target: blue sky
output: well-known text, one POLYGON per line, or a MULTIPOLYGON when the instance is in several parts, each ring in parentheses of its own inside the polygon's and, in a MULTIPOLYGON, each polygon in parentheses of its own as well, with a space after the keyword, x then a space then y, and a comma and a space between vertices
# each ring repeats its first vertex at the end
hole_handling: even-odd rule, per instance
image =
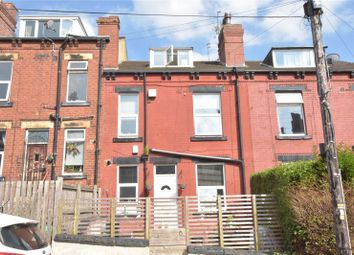
MULTIPOLYGON (((234 15, 303 15, 303 0, 157 0, 41 0, 12 0, 18 9, 48 9, 86 11, 97 11, 108 12, 186 14, 213 15, 222 15, 226 12, 230 12, 234 15)), ((193 46, 196 59, 213 60, 217 58, 217 26, 223 18, 190 17, 126 16, 120 15, 121 25, 120 35, 127 38, 128 56, 130 60, 147 60, 150 47, 162 47, 171 45, 178 46, 193 46)), ((271 47, 292 46, 312 46, 311 30, 309 22, 303 18, 282 19, 242 18, 233 18, 231 22, 243 24, 244 29, 245 55, 247 60, 262 60, 271 47)), ((341 55, 341 60, 354 62, 354 9, 353 0, 322 0, 324 13, 322 17, 324 37, 324 44, 328 46, 327 53, 337 53, 341 55)), ((96 20, 98 15, 81 15, 90 34, 96 34, 96 20)), ((20 15, 35 15, 39 12, 25 12, 20 10, 20 15)))

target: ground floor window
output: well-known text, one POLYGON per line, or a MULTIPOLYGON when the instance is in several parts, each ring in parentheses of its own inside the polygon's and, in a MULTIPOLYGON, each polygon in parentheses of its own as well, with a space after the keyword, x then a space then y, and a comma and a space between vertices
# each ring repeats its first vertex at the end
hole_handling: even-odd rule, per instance
POLYGON ((83 174, 84 164, 85 130, 79 129, 71 129, 65 131, 65 143, 64 166, 64 174, 83 174))
POLYGON ((216 209, 216 199, 218 195, 225 195, 224 164, 197 164, 197 191, 199 202, 199 210, 204 211, 212 210, 216 209))
POLYGON ((137 198, 138 194, 138 175, 137 166, 119 166, 118 169, 118 197, 123 200, 128 200, 133 198, 137 198))
POLYGON ((0 131, 0 176, 2 176, 3 165, 4 157, 5 140, 5 133, 6 135, 5 131, 0 131))

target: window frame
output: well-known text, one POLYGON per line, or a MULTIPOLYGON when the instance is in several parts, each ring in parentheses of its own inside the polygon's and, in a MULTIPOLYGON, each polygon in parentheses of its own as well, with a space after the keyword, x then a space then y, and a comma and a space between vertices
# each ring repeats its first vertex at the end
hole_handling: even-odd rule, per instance
MULTIPOLYGON (((120 194, 120 188, 123 187, 135 187, 136 192, 135 193, 135 199, 136 199, 140 196, 138 195, 139 189, 139 165, 135 164, 123 164, 117 166, 117 192, 116 190, 117 197, 119 200, 121 199, 120 194), (120 173, 120 168, 123 167, 135 167, 137 178, 136 183, 122 183, 122 185, 119 181, 120 173)), ((130 198, 122 198, 123 199, 130 200, 130 198)), ((131 199, 133 200, 133 196, 131 199)))
POLYGON ((193 67, 193 51, 188 49, 182 50, 178 50, 177 48, 177 66, 180 67, 193 67), (188 60, 189 64, 187 65, 183 65, 179 63, 181 63, 180 56, 180 55, 182 52, 186 52, 188 56, 188 60))
POLYGON ((280 92, 280 91, 275 93, 276 105, 277 118, 278 126, 278 135, 281 137, 294 137, 292 136, 300 137, 305 136, 307 135, 306 122, 305 113, 304 108, 303 95, 302 93, 297 91, 291 92, 280 92), (300 107, 303 124, 303 129, 304 129, 303 133, 299 133, 283 134, 281 130, 281 126, 279 110, 280 107, 289 107, 291 106, 296 106, 300 107), (278 102, 276 96, 278 94, 300 94, 302 101, 303 102, 290 102, 286 103, 282 102, 278 102))
MULTIPOLYGON (((198 211, 201 212, 213 212, 217 211, 217 200, 218 195, 216 195, 215 199, 212 197, 208 199, 202 200, 200 197, 200 190, 208 190, 215 189, 217 192, 218 188, 223 190, 223 194, 222 196, 226 197, 226 183, 225 168, 225 164, 223 163, 198 163, 196 164, 195 165, 196 187, 198 204, 198 211), (223 181, 223 186, 199 186, 198 173, 198 166, 203 166, 206 165, 221 165, 222 167, 223 181), (214 201, 216 206, 214 209, 210 206, 204 207, 202 204, 203 200, 205 202, 214 203, 214 201), (207 187, 209 188, 204 188, 207 187)), ((223 207, 224 210, 226 207, 226 202, 223 207)))
MULTIPOLYGON (((20 31, 20 35, 24 37, 33 38, 41 38, 44 36, 39 37, 38 35, 39 31, 39 21, 45 21, 52 20, 52 19, 36 18, 33 19, 27 18, 21 20, 20 31), (26 36, 26 25, 28 21, 34 22, 35 23, 34 34, 33 36, 26 36)), ((73 33, 75 21, 77 19, 72 19, 64 17, 54 17, 52 18, 56 20, 59 20, 60 24, 59 25, 58 37, 64 37, 68 34, 63 34, 63 27, 64 21, 66 21, 67 20, 72 22, 71 33, 69 34, 73 33)))
POLYGON ((68 61, 67 70, 67 84, 66 99, 66 103, 72 104, 76 104, 85 103, 88 101, 88 83, 89 85, 88 78, 88 61, 80 61, 70 60, 72 61, 68 61), (85 100, 69 100, 70 79, 70 78, 70 74, 84 74, 87 76, 86 83, 85 100), (74 68, 70 67, 70 64, 74 62, 77 63, 85 63, 85 67, 83 68, 74 68))
POLYGON ((277 68, 308 68, 315 67, 315 58, 313 49, 275 49, 277 50, 272 50, 272 54, 273 66, 277 68), (310 58, 311 64, 309 65, 282 65, 278 64, 276 55, 278 51, 279 52, 294 52, 294 54, 297 50, 299 52, 304 51, 308 51, 310 52, 311 60, 310 58))
POLYGON ((0 83, 4 83, 6 84, 7 82, 7 90, 6 97, 4 99, 0 98, 0 102, 9 102, 11 88, 13 76, 13 61, 0 61, 0 63, 11 63, 10 80, 0 80, 0 83))
POLYGON ((75 176, 80 175, 78 176, 84 175, 85 165, 85 155, 86 135, 86 129, 80 129, 82 128, 78 129, 65 129, 64 140, 62 167, 62 175, 69 176, 75 176), (68 133, 71 131, 83 131, 83 136, 85 137, 78 139, 69 139, 69 142, 83 142, 83 147, 82 166, 82 171, 80 172, 76 172, 72 173, 68 172, 65 172, 66 160, 66 151, 68 139, 68 133))
POLYGON ((223 135, 222 116, 222 108, 221 97, 221 93, 201 93, 196 92, 194 93, 193 94, 193 114, 194 128, 194 132, 195 136, 221 136, 223 135), (218 96, 219 102, 219 113, 215 114, 207 113, 209 114, 197 114, 196 111, 196 97, 203 95, 214 95, 218 96), (216 133, 198 133, 197 117, 217 117, 219 118, 218 122, 220 126, 220 132, 216 133))
POLYGON ((68 35, 69 34, 73 33, 74 24, 74 20, 72 19, 62 18, 64 19, 60 19, 60 27, 59 36, 64 37, 68 35), (71 32, 67 34, 63 34, 63 30, 64 22, 67 21, 71 21, 72 25, 71 23, 71 32))
POLYGON ((118 137, 121 138, 134 138, 138 137, 139 133, 139 99, 140 101, 139 93, 119 93, 118 98, 118 137), (134 96, 138 99, 136 100, 137 104, 137 107, 136 105, 137 113, 135 114, 123 114, 123 116, 122 117, 121 108, 121 97, 123 96, 134 96), (126 134, 122 134, 121 130, 122 126, 121 122, 122 118, 123 117, 135 117, 136 119, 135 127, 136 131, 136 133, 126 134))
POLYGON ((2 176, 3 172, 4 156, 6 141, 6 130, 4 130, 0 129, 0 132, 3 132, 4 134, 3 138, 4 136, 3 142, 4 149, 2 152, 0 149, 0 176, 2 176))

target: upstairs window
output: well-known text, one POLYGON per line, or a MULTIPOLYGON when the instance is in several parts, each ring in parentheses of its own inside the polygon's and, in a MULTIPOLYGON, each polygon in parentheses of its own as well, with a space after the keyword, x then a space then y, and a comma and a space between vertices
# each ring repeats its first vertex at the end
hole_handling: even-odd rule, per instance
POLYGON ((119 128, 118 136, 121 137, 134 137, 138 136, 138 116, 139 106, 138 101, 139 99, 138 94, 120 94, 119 97, 119 117, 118 130, 119 128))
POLYGON ((46 37, 50 38, 57 37, 64 37, 68 34, 72 34, 74 26, 74 20, 66 18, 42 19, 27 19, 27 18, 23 20, 20 30, 20 36, 29 37, 46 37))
POLYGON ((312 49, 293 49, 285 50, 287 49, 283 49, 279 50, 273 50, 272 55, 273 53, 273 59, 274 67, 286 68, 289 67, 315 67, 314 53, 312 49))
POLYGON ((37 22, 33 20, 29 20, 25 22, 25 32, 24 36, 27 37, 34 37, 36 34, 36 24, 37 22))
POLYGON ((200 136, 217 135, 222 135, 221 107, 220 100, 220 94, 210 94, 203 93, 199 94, 193 94, 194 112, 194 116, 195 134, 200 136))
POLYGON ((88 62, 86 61, 70 61, 68 64, 68 75, 67 98, 67 102, 73 103, 78 102, 78 103, 87 101, 87 94, 88 72, 88 62))
POLYGON ((192 67, 193 65, 193 60, 192 62, 193 56, 192 49, 190 48, 173 48, 173 46, 167 48, 151 49, 150 52, 150 67, 178 67, 176 66, 183 67, 192 67))
POLYGON ((303 104, 303 99, 301 93, 276 93, 276 98, 278 118, 279 130, 279 134, 285 136, 291 136, 296 135, 298 136, 305 135, 305 126, 303 104))
POLYGON ((11 83, 12 75, 12 62, 8 61, 0 61, 0 101, 8 101, 9 99, 11 83))
POLYGON ((85 138, 85 130, 77 129, 72 129, 70 130, 66 130, 65 135, 65 144, 64 167, 64 174, 81 174, 83 173, 84 163, 84 156, 85 148, 84 150, 85 138))
POLYGON ((60 20, 39 20, 38 23, 38 37, 59 37, 60 33, 60 20))

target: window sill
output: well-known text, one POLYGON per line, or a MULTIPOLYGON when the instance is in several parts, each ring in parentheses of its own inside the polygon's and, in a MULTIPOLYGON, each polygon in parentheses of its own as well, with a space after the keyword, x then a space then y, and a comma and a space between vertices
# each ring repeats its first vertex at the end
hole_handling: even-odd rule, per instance
POLYGON ((195 142, 200 141, 227 141, 227 137, 225 136, 193 136, 189 139, 192 141, 197 141, 195 142))
POLYGON ((275 138, 278 140, 308 140, 312 139, 312 137, 308 135, 295 136, 291 136, 277 135, 275 138))
POLYGON ((60 106, 65 107, 89 107, 91 105, 90 102, 64 102, 60 104, 62 105, 60 106))
POLYGON ((12 107, 13 105, 13 103, 8 101, 0 101, 0 107, 12 107))
POLYGON ((113 138, 113 143, 122 143, 137 142, 142 142, 143 140, 143 138, 141 137, 132 137, 118 138, 114 137, 116 138, 113 138))
POLYGON ((76 175, 62 175, 61 178, 62 176, 64 180, 80 180, 87 179, 87 175, 82 174, 78 174, 76 175))

